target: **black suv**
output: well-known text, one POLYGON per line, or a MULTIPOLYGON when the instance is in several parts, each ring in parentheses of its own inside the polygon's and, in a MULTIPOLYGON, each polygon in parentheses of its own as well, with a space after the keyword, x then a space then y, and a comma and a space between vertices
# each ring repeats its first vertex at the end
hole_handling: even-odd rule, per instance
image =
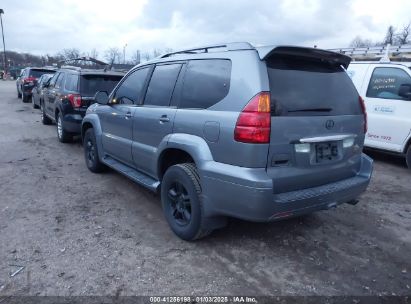
POLYGON ((97 91, 103 91, 110 92, 123 77, 124 73, 112 71, 83 69, 78 67, 63 67, 58 70, 50 80, 46 86, 43 98, 40 103, 42 123, 46 125, 56 122, 57 128, 57 134, 59 141, 65 143, 71 141, 74 135, 81 133, 81 123, 84 116, 89 105, 94 104, 94 96, 97 91))
POLYGON ((51 74, 55 72, 55 69, 45 68, 37 68, 30 67, 23 69, 20 75, 16 81, 17 90, 17 94, 18 98, 22 98, 22 102, 28 102, 31 100, 32 90, 36 84, 38 79, 44 74, 51 74))

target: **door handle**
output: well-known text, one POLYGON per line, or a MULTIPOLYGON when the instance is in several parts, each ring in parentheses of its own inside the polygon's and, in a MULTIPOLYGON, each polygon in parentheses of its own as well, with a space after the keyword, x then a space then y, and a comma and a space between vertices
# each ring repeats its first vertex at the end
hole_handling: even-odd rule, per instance
POLYGON ((125 119, 130 119, 132 116, 131 112, 127 112, 125 115, 125 119))
POLYGON ((171 120, 166 116, 168 115, 163 115, 159 118, 159 122, 162 123, 168 122, 171 120))

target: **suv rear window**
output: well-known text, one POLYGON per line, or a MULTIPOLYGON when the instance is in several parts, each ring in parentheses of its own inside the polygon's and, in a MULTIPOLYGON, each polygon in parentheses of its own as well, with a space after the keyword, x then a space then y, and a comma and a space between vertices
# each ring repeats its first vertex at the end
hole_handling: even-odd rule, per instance
POLYGON ((82 75, 80 82, 80 94, 84 96, 94 96, 96 92, 101 91, 105 91, 109 94, 114 88, 120 80, 121 80, 122 76, 112 75, 82 75))
POLYGON ((341 66, 337 66, 315 60, 288 56, 279 56, 271 58, 267 61, 267 65, 271 94, 271 103, 272 115, 281 116, 302 116, 335 115, 356 115, 361 114, 358 94, 349 76, 341 66))
POLYGON ((190 108, 205 109, 221 101, 229 92, 231 71, 231 61, 224 59, 213 59, 211 60, 193 60, 189 62, 184 78, 184 82, 183 91, 179 107, 182 108, 190 108))
POLYGON ((56 72, 52 70, 33 69, 30 69, 28 74, 29 74, 28 76, 32 77, 39 78, 44 74, 53 74, 56 72))

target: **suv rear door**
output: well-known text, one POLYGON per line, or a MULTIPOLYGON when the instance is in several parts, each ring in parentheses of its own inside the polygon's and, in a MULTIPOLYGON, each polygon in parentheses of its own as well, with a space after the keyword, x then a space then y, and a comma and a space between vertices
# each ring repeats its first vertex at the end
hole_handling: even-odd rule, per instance
POLYGON ((350 60, 343 56, 319 50, 299 48, 280 48, 269 56, 265 57, 271 94, 271 129, 267 171, 273 180, 274 192, 279 193, 313 187, 341 180, 355 176, 359 170, 361 162, 361 153, 364 137, 364 118, 358 94, 345 69, 350 60))
POLYGON ((163 138, 172 132, 176 108, 175 106, 170 106, 174 90, 181 70, 183 65, 182 63, 169 63, 165 64, 157 64, 152 73, 151 77, 144 100, 144 104, 136 109, 134 114, 133 133, 133 145, 132 149, 133 159, 138 169, 150 175, 155 176, 157 167, 156 164, 156 155, 158 147, 163 138))

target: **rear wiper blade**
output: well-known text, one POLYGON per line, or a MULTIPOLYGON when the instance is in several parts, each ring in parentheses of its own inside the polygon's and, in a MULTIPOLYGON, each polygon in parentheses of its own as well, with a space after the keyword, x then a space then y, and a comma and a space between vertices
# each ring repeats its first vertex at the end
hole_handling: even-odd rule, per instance
POLYGON ((292 110, 288 110, 288 112, 328 112, 332 111, 332 108, 312 108, 308 109, 300 109, 292 110))

